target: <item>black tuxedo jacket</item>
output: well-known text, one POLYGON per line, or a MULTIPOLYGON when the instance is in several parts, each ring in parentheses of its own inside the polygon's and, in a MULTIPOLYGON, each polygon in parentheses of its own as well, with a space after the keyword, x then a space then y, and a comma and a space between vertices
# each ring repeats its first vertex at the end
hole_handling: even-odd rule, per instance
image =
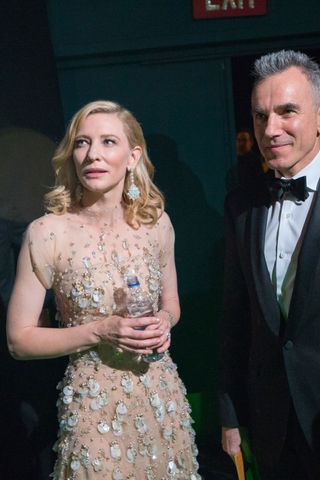
POLYGON ((228 195, 226 202, 226 241, 224 314, 221 327, 220 402, 221 422, 223 426, 234 427, 244 425, 250 428, 254 448, 261 463, 272 466, 278 459, 285 437, 289 411, 292 403, 306 438, 312 449, 318 450, 320 443, 320 195, 316 191, 303 234, 303 239, 299 255, 295 282, 287 321, 282 318, 264 256, 264 240, 267 216, 270 199, 262 177, 254 189, 239 189, 228 195))

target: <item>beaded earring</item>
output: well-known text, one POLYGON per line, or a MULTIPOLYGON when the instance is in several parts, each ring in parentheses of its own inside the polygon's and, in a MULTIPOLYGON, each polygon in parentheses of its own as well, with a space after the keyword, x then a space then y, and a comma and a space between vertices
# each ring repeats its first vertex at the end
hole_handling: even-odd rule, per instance
POLYGON ((140 194, 140 190, 136 184, 135 185, 134 174, 134 168, 132 167, 130 167, 130 174, 129 172, 130 178, 130 186, 127 192, 128 196, 131 200, 135 200, 139 198, 140 194))

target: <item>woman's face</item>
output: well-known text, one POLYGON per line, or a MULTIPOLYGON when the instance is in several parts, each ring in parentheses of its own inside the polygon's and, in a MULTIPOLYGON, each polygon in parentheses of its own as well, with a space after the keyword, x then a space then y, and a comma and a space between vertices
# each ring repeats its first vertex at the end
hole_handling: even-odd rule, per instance
POLYGON ((74 142, 73 157, 75 167, 78 178, 84 189, 90 192, 101 194, 112 192, 119 195, 119 199, 121 199, 127 167, 135 166, 139 159, 141 154, 140 147, 130 148, 123 123, 116 114, 100 113, 93 113, 82 120, 74 142))

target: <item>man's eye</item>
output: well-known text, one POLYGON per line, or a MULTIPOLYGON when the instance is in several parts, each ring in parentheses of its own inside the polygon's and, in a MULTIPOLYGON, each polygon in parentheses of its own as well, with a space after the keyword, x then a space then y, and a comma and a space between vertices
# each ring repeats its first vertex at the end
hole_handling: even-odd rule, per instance
POLYGON ((265 121, 266 119, 266 115, 260 112, 256 112, 255 114, 255 118, 260 121, 265 121))

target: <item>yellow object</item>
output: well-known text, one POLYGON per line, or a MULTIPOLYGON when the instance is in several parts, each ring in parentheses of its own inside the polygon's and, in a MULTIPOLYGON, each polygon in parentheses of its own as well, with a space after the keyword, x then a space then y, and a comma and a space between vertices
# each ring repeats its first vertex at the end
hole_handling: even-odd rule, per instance
POLYGON ((232 456, 233 460, 236 467, 237 474, 238 478, 238 480, 245 480, 244 466, 242 454, 241 450, 236 454, 232 456))

